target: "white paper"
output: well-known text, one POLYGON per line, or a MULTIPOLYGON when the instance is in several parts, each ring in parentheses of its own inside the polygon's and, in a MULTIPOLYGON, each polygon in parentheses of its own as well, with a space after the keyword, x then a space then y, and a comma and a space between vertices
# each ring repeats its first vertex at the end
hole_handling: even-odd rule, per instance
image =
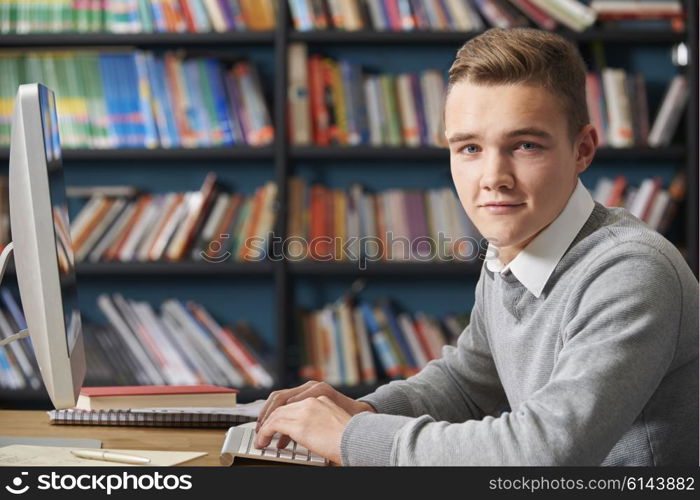
MULTIPOLYGON (((107 461, 78 458, 69 452, 77 448, 19 445, 13 445, 0 448, 0 466, 87 466, 91 467, 100 466, 123 467, 140 466, 133 464, 127 464, 107 461)), ((109 451, 143 457, 150 458, 151 462, 146 466, 173 466, 207 454, 206 452, 157 451, 151 450, 103 449, 102 451, 109 451)))

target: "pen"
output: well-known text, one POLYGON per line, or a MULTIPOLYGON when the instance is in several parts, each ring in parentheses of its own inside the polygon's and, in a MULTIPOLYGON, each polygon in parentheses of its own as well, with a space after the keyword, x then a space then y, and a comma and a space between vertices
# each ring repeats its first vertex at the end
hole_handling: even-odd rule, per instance
POLYGON ((150 458, 143 457, 102 450, 71 450, 71 454, 77 457, 86 459, 107 461, 112 462, 131 464, 147 464, 151 462, 150 458))

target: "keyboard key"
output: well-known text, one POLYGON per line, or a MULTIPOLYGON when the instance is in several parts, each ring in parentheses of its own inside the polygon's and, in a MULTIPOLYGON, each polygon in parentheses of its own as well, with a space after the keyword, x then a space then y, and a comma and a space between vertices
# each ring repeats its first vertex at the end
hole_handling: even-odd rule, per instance
POLYGON ((282 449, 279 450, 279 456, 280 458, 289 459, 293 459, 293 452, 294 442, 290 440, 286 447, 282 449))
POLYGON ((277 445, 279 438, 275 437, 274 436, 270 443, 264 450, 264 456, 269 457, 276 458, 278 454, 277 451, 277 445))
POLYGON ((308 457, 309 453, 307 449, 297 443, 296 444, 296 445, 294 457, 295 460, 304 461, 308 461, 308 457))
POLYGON ((249 454, 253 456, 263 456, 265 449, 259 449, 254 446, 254 438, 253 440, 250 449, 248 453, 249 454))
POLYGON ((325 462, 325 458, 313 453, 310 453, 310 461, 316 463, 323 463, 325 462))

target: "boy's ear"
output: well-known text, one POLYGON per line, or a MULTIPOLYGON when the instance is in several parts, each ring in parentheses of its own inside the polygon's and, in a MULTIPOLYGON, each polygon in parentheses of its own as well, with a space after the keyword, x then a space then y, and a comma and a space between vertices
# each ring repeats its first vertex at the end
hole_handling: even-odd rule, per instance
POLYGON ((586 170, 593 160, 599 141, 597 131, 592 124, 587 124, 580 133, 575 143, 576 167, 576 172, 579 174, 586 170))

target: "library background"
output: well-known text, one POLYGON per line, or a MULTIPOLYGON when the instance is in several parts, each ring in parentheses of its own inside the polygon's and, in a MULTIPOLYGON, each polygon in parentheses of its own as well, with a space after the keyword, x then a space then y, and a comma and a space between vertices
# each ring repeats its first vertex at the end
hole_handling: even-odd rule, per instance
MULTIPOLYGON (((453 342, 468 322, 481 263, 478 233, 463 213, 453 188, 440 120, 446 73, 459 46, 490 27, 530 26, 554 31, 577 43, 588 66, 588 107, 603 143, 582 179, 596 200, 609 206, 624 206, 676 244, 698 275, 698 199, 697 2, 693 0, 348 0, 134 0, 27 2, 0 0, 0 247, 8 243, 7 168, 11 115, 18 84, 40 81, 56 92, 88 366, 85 386, 211 383, 240 389, 240 403, 265 397, 271 389, 294 386, 309 378, 327 381, 354 398, 391 379, 409 376, 453 342)), ((50 408, 27 338, 0 350, 0 408, 50 408)), ((16 284, 7 276, 0 294, 0 333, 6 337, 24 324, 16 284)))

